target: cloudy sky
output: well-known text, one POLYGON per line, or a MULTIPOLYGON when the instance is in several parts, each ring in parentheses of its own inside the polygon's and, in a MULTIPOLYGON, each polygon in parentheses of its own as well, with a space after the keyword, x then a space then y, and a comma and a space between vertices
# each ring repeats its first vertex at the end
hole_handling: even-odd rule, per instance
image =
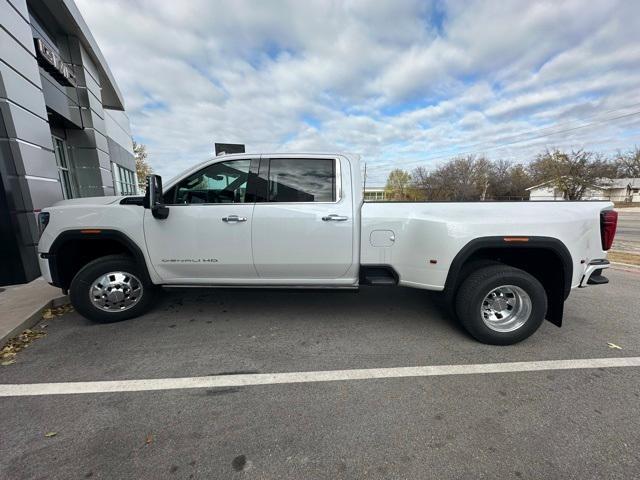
POLYGON ((433 167, 458 154, 472 153, 526 162, 546 147, 585 148, 608 153, 640 145, 640 4, 637 0, 461 1, 312 1, 254 1, 76 0, 123 92, 135 139, 148 145, 150 162, 156 171, 169 177, 211 156, 214 142, 246 143, 248 151, 346 151, 360 154, 367 160, 370 184, 383 184, 391 168, 433 167))

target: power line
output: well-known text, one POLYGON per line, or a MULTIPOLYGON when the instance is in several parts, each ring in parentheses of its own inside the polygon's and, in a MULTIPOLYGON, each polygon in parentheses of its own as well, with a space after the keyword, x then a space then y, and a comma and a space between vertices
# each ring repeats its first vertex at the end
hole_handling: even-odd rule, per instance
MULTIPOLYGON (((561 130, 558 130, 519 140, 515 140, 490 147, 481 150, 486 151, 500 149, 512 145, 552 136, 577 130, 604 123, 638 115, 640 111, 635 111, 621 115, 602 119, 585 124, 561 130)), ((419 162, 445 159, 461 155, 476 153, 477 149, 463 151, 459 151, 455 153, 439 157, 429 157, 411 161, 410 164, 414 164, 419 162)), ((533 130, 529 132, 524 132, 508 138, 516 138, 530 133, 541 132, 553 128, 557 128, 557 126, 552 127, 546 127, 542 129, 533 130)), ((469 145, 465 148, 473 147, 494 142, 489 141, 469 145)), ((389 166, 393 164, 386 162, 374 166, 378 168, 384 166, 389 166)), ((639 105, 640 103, 636 103, 623 108, 627 109, 639 105)), ((622 108, 604 112, 609 113, 622 110, 622 108)))
MULTIPOLYGON (((565 124, 569 124, 571 122, 566 122, 546 127, 536 129, 497 139, 495 141, 500 141, 508 140, 511 138, 516 138, 524 135, 528 135, 546 131, 547 129, 552 131, 546 135, 553 135, 557 133, 552 130, 561 127, 565 124)), ((627 110, 635 107, 640 106, 640 102, 632 104, 626 106, 608 110, 585 118, 586 120, 590 120, 602 115, 606 115, 624 110, 627 110)), ((470 148, 489 143, 493 143, 493 141, 484 141, 469 145, 465 148, 470 148)), ((601 119, 597 121, 608 120, 606 119, 601 119)))

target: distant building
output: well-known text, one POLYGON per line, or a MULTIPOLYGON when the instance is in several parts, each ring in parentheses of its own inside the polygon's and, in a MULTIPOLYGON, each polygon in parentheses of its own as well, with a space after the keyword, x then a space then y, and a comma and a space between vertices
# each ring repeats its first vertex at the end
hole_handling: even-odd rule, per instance
POLYGON ((364 201, 383 201, 387 200, 384 187, 365 187, 364 192, 364 201))
POLYGON ((27 282, 40 275, 37 260, 37 245, 39 238, 37 212, 63 199, 94 196, 137 194, 137 185, 130 127, 122 95, 104 58, 73 0, 0 0, 0 246, 0 285, 27 282))
MULTIPOLYGON (((587 190, 583 196, 582 200, 607 200, 622 203, 640 203, 640 178, 623 178, 619 179, 611 179, 605 186, 599 187, 592 187, 587 190)), ((529 199, 533 201, 548 200, 563 200, 563 193, 551 185, 550 181, 527 188, 530 194, 529 199)))

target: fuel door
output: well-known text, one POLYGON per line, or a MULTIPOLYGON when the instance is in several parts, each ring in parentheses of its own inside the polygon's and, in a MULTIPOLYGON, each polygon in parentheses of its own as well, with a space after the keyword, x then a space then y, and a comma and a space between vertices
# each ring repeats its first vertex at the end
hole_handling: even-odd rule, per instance
POLYGON ((373 230, 370 235, 370 244, 375 247, 389 247, 393 245, 395 241, 395 233, 390 230, 373 230))

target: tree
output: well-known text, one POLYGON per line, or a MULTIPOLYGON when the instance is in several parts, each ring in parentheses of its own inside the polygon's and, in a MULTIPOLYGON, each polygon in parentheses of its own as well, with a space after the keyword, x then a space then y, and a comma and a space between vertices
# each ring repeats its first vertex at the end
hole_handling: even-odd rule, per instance
POLYGON ((471 156, 455 158, 429 172, 423 167, 416 168, 412 173, 412 187, 418 197, 427 200, 465 201, 485 199, 490 189, 492 174, 492 163, 484 157, 471 156))
POLYGON ((146 145, 137 143, 134 139, 133 141, 133 148, 135 159, 137 179, 138 179, 138 186, 140 190, 145 191, 146 189, 146 177, 154 172, 151 167, 146 160, 148 155, 146 149, 146 145))
POLYGON ((618 178, 640 178, 640 148, 636 147, 634 149, 624 153, 620 152, 619 151, 615 159, 615 162, 618 178))
POLYGON ((525 168, 522 164, 514 163, 504 160, 499 160, 492 163, 490 176, 491 174, 488 196, 493 199, 498 200, 517 200, 524 199, 527 195, 526 189, 531 186, 532 182, 531 178, 525 168))
POLYGON ((613 164, 595 153, 582 150, 572 151, 568 153, 555 149, 539 155, 529 166, 529 171, 534 181, 542 183, 546 182, 562 192, 564 198, 568 200, 580 200, 589 188, 606 186, 610 179, 615 176, 616 170, 613 164))
POLYGON ((385 188, 385 192, 390 200, 406 200, 410 198, 410 193, 409 189, 410 185, 411 177, 409 173, 401 169, 395 169, 389 174, 385 188))

